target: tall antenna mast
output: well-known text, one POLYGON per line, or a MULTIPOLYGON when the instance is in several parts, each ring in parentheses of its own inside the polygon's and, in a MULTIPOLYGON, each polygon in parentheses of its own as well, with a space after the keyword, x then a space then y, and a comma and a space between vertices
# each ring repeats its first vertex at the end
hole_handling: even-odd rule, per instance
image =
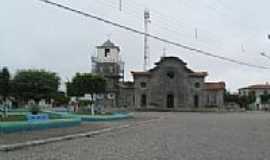
POLYGON ((162 57, 166 57, 166 47, 163 48, 163 53, 162 57))
POLYGON ((145 72, 147 69, 150 56, 148 41, 148 35, 147 37, 148 31, 148 25, 150 22, 150 13, 148 9, 145 9, 144 14, 144 30, 146 34, 144 36, 144 66, 143 68, 145 72))
POLYGON ((198 37, 198 30, 199 29, 195 28, 195 38, 197 41, 198 37))

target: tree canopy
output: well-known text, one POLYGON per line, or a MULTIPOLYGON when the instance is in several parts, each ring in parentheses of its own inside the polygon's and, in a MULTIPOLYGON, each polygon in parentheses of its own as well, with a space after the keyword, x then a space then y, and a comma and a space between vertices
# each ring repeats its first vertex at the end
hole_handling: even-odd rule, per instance
POLYGON ((251 92, 247 95, 243 95, 241 96, 237 94, 232 94, 228 92, 226 92, 224 96, 224 99, 226 103, 230 103, 233 102, 239 104, 241 108, 244 108, 249 109, 249 106, 247 105, 254 103, 256 101, 256 97, 254 92, 251 92))
POLYGON ((38 101, 42 99, 48 99, 54 97, 57 93, 58 88, 60 83, 60 79, 58 75, 56 73, 43 70, 37 70, 31 69, 29 70, 24 70, 18 71, 14 77, 12 84, 15 97, 19 98, 23 100, 28 100, 32 99, 36 101, 38 101))
POLYGON ((105 92, 106 86, 106 81, 103 77, 89 73, 77 73, 73 78, 71 82, 67 82, 66 84, 67 86, 67 92, 69 96, 75 96, 79 97, 80 96, 84 96, 85 94, 89 94, 92 96, 95 94, 99 94, 105 92))
POLYGON ((270 95, 268 94, 263 94, 265 95, 261 95, 261 100, 262 104, 269 104, 270 99, 270 95))

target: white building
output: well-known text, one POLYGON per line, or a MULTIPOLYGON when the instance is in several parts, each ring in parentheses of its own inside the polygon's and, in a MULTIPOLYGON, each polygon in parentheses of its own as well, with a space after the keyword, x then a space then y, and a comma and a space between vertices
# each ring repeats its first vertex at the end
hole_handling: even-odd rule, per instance
POLYGON ((270 94, 270 84, 266 83, 267 84, 260 84, 252 85, 242 88, 239 89, 239 95, 242 96, 254 95, 256 98, 256 100, 254 104, 254 108, 255 110, 259 110, 263 109, 263 104, 261 102, 261 97, 262 95, 266 95, 270 94))

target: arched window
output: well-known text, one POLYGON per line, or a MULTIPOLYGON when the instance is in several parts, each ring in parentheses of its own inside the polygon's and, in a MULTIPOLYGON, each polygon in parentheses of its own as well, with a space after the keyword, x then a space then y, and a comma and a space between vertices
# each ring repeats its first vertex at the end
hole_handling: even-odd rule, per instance
POLYGON ((170 79, 172 79, 176 76, 175 75, 173 71, 169 71, 168 70, 167 75, 170 79))
POLYGON ((196 82, 194 86, 196 87, 194 88, 200 88, 200 83, 198 82, 196 82))
POLYGON ((172 94, 168 94, 167 97, 167 108, 174 108, 174 95, 172 94))
POLYGON ((146 88, 147 86, 146 82, 141 82, 140 84, 141 88, 146 88))

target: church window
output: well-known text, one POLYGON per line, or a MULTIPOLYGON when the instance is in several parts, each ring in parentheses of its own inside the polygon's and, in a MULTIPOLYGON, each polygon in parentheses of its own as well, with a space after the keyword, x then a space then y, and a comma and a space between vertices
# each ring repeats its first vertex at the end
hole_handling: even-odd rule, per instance
POLYGON ((111 66, 110 65, 109 69, 112 74, 114 72, 114 68, 111 66))
POLYGON ((141 88, 146 88, 147 84, 145 82, 141 82, 141 84, 140 82, 141 88))
POLYGON ((210 95, 208 95, 207 98, 207 103, 209 106, 211 102, 210 98, 211 99, 210 95))
POLYGON ((167 76, 171 79, 173 79, 175 75, 174 72, 170 71, 168 73, 167 71, 167 76))
POLYGON ((109 47, 108 49, 107 47, 105 50, 105 57, 107 57, 110 51, 109 47))
POLYGON ((213 104, 216 105, 217 103, 217 94, 216 93, 212 96, 214 97, 213 100, 213 104))
POLYGON ((195 83, 195 88, 200 88, 200 83, 198 82, 195 83))

